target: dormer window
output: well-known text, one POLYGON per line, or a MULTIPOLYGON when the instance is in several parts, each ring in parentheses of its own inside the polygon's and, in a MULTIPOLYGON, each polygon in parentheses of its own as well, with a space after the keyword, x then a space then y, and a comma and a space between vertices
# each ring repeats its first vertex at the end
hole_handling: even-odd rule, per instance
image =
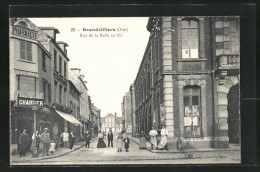
POLYGON ((26 22, 22 21, 21 20, 18 24, 19 26, 24 28, 28 28, 28 26, 26 22))

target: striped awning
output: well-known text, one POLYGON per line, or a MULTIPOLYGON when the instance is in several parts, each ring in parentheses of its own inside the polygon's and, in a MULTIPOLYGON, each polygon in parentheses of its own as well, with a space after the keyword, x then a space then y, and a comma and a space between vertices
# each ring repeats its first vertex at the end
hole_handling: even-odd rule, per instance
POLYGON ((57 110, 55 110, 60 116, 69 122, 73 124, 79 126, 77 125, 82 126, 83 126, 75 117, 67 113, 62 112, 57 110))

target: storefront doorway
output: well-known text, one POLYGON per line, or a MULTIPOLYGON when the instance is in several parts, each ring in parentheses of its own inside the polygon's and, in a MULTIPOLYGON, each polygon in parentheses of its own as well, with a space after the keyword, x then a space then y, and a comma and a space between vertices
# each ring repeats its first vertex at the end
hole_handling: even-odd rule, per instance
POLYGON ((240 143, 240 112, 239 93, 239 84, 236 84, 230 88, 230 90, 228 94, 228 104, 227 108, 228 112, 228 131, 229 143, 238 144, 240 143))

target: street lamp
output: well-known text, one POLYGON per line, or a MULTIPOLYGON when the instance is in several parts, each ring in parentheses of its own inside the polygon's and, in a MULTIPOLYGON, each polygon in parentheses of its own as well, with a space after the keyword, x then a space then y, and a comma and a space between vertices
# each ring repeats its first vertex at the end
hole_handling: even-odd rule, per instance
POLYGON ((33 148, 33 158, 38 157, 37 147, 36 138, 36 113, 38 109, 38 107, 37 106, 33 106, 32 108, 34 115, 34 133, 33 148))

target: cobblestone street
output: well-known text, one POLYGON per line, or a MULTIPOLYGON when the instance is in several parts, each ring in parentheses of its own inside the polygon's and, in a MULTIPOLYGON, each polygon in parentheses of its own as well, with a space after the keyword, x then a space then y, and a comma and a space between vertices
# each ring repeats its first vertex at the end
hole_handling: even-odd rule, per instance
MULTIPOLYGON (((57 164, 69 165, 100 164, 152 164, 183 164, 188 163, 192 164, 209 163, 240 163, 238 156, 236 152, 213 152, 215 153, 209 152, 202 152, 195 154, 197 157, 193 159, 185 157, 185 153, 182 152, 178 153, 154 153, 146 149, 139 149, 139 145, 133 141, 130 142, 130 147, 129 152, 125 152, 125 149, 121 152, 117 152, 116 143, 116 139, 114 139, 114 144, 115 142, 114 148, 96 148, 97 144, 97 140, 91 143, 90 150, 87 150, 83 147, 77 150, 63 156, 56 157, 48 159, 37 160, 33 160, 25 162, 17 162, 13 165, 22 165, 28 163, 32 165, 59 165, 57 164)), ((105 139, 106 145, 108 141, 105 139)))

